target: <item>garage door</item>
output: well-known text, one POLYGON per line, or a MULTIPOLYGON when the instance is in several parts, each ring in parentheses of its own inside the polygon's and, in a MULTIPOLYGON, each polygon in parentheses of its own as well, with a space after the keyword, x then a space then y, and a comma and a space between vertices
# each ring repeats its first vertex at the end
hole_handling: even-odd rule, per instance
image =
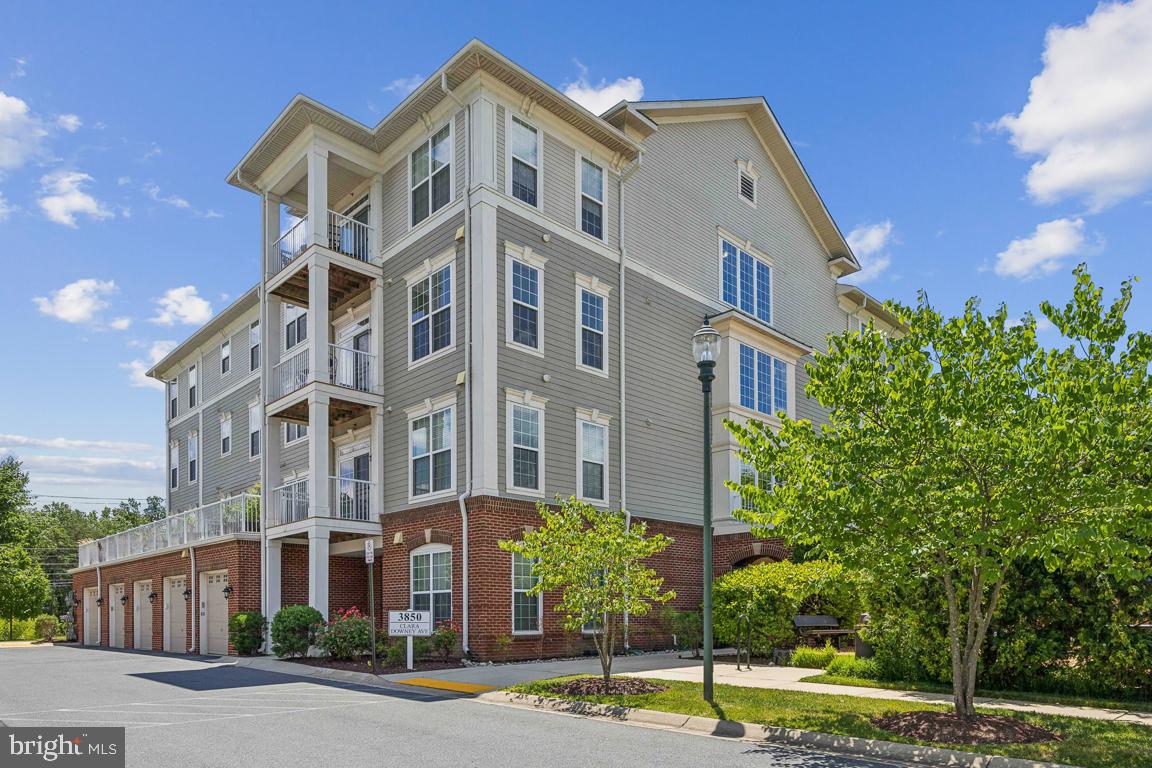
POLYGON ((109 643, 111 647, 120 648, 125 647, 124 636, 124 612, 126 608, 124 604, 125 588, 124 584, 115 584, 110 586, 108 606, 109 618, 109 643))
POLYGON ((84 588, 83 597, 83 630, 84 634, 83 641, 85 645, 100 645, 100 609, 97 603, 99 592, 98 587, 84 588))
POLYGON ((203 603, 204 608, 203 615, 204 620, 205 652, 209 654, 227 654, 228 648, 228 597, 224 592, 228 585, 228 575, 226 571, 205 574, 203 603))
POLYGON ((152 584, 150 580, 135 582, 133 593, 134 641, 133 648, 152 651, 152 641, 153 631, 152 627, 153 609, 153 602, 149 600, 149 596, 152 592, 152 584))
POLYGON ((185 576, 165 578, 164 601, 164 651, 176 653, 185 653, 187 649, 187 602, 183 595, 188 583, 185 576))

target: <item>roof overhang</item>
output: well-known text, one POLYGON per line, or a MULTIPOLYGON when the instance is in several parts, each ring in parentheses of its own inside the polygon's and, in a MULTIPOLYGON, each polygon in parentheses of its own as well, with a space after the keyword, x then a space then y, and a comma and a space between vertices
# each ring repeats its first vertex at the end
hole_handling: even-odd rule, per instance
POLYGON ((837 284, 837 300, 847 304, 853 311, 864 310, 899 331, 907 331, 906 327, 894 313, 888 309, 884 302, 876 298, 857 286, 848 284, 837 284))
POLYGON ((797 358, 812 354, 815 350, 810 346, 760 321, 755 319, 736 309, 731 309, 709 317, 709 323, 722 332, 733 326, 741 327, 755 334, 766 336, 783 349, 791 353, 797 358))
POLYGON ((165 382, 170 378, 169 374, 188 354, 219 335, 220 331, 233 323, 254 307, 259 305, 259 286, 254 286, 207 322, 160 360, 145 375, 165 382))
POLYGON ((640 150, 639 143, 605 120, 591 112, 479 40, 473 39, 411 93, 373 128, 365 125, 304 95, 296 95, 230 173, 227 180, 233 185, 259 194, 256 181, 299 135, 309 126, 317 126, 379 155, 449 95, 446 91, 451 91, 480 71, 514 89, 626 160, 632 159, 640 150))

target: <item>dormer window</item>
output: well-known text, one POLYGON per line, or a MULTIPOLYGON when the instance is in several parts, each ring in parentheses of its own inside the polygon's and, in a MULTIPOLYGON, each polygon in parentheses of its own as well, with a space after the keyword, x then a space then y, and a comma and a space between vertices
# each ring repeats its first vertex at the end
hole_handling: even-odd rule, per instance
POLYGON ((746 161, 741 160, 737 162, 738 168, 738 192, 740 196, 745 202, 754 207, 756 206, 757 188, 758 173, 752 165, 746 161))

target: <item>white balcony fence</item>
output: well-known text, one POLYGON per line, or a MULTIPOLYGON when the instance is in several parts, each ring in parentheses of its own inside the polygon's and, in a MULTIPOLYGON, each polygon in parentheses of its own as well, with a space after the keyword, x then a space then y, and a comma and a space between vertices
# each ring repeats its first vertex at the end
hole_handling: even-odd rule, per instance
POLYGON ((364 223, 334 211, 328 210, 328 237, 330 249, 344 254, 365 262, 372 261, 373 228, 364 223))
POLYGON ((271 387, 271 399, 275 400, 302 388, 309 382, 309 358, 307 344, 302 346, 290 356, 274 366, 272 374, 271 387))
POLYGON ((370 481, 356 479, 348 477, 330 477, 330 502, 333 512, 332 516, 347 520, 367 521, 371 519, 371 501, 373 485, 370 481))
POLYGON ((180 513, 115 534, 80 544, 78 548, 78 566, 85 567, 162 550, 172 547, 180 547, 235 534, 260 532, 260 500, 258 495, 240 494, 195 509, 180 513))
POLYGON ((272 489, 270 496, 270 506, 267 523, 269 527, 303 520, 308 517, 309 498, 307 478, 287 483, 279 487, 272 489))
POLYGON ((274 274, 285 267, 304 252, 310 241, 308 221, 306 214, 277 239, 273 243, 270 250, 270 266, 269 273, 274 274))
POLYGON ((375 360, 372 354, 351 348, 329 344, 329 379, 330 383, 370 393, 374 388, 374 378, 375 360))

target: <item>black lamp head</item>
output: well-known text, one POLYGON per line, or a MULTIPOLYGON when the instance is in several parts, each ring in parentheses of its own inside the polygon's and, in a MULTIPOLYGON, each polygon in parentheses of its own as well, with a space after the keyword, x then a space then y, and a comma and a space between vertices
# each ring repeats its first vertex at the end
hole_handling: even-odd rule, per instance
POLYGON ((154 603, 157 597, 157 592, 153 591, 149 593, 148 597, 149 603, 154 603))

